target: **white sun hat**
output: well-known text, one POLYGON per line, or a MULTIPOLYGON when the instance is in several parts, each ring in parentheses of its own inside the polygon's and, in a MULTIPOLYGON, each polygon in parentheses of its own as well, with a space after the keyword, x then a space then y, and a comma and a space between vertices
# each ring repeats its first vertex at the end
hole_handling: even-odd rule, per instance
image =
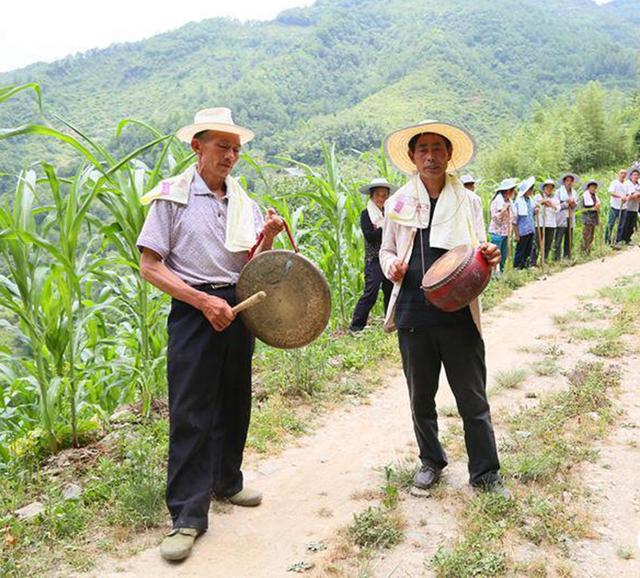
POLYGON ((255 137, 254 133, 249 129, 236 125, 233 121, 230 109, 225 107, 212 108, 202 109, 195 114, 194 123, 181 128, 176 133, 177 138, 186 143, 190 143, 194 135, 202 131, 210 130, 225 133, 237 135, 240 137, 240 144, 246 144, 255 137))
POLYGON ((369 194, 372 189, 380 187, 388 189, 390 195, 394 193, 399 187, 389 183, 385 178, 374 178, 371 182, 358 188, 363 195, 369 194))
POLYGON ((460 169, 465 166, 474 158, 475 150, 475 145, 471 136, 464 130, 451 124, 434 120, 425 120, 417 124, 396 131, 387 136, 384 146, 387 156, 395 167, 404 174, 411 175, 417 172, 415 165, 408 156, 408 143, 414 136, 424 133, 435 133, 448 139, 452 145, 452 156, 447 170, 451 171, 460 169))
POLYGON ((518 189, 518 197, 522 197, 527 191, 533 188, 535 184, 535 180, 536 180, 534 176, 531 176, 526 179, 520 182, 518 189))
POLYGON ((495 190, 496 193, 503 192, 516 188, 518 184, 518 180, 515 178, 505 178, 501 182, 495 190))
POLYGON ((470 174, 465 174, 460 177, 460 180, 463 185, 474 183, 475 185, 478 181, 470 174))

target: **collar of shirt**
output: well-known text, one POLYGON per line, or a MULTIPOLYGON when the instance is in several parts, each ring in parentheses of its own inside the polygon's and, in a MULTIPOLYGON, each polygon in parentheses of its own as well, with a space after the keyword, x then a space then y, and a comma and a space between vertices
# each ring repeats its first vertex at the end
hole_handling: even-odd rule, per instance
POLYGON ((228 197, 227 193, 221 198, 217 196, 210 190, 205 182, 198 172, 196 171, 192 182, 190 191, 195 195, 200 196, 204 195, 208 195, 212 196, 215 200, 222 201, 226 203, 228 202, 228 197))

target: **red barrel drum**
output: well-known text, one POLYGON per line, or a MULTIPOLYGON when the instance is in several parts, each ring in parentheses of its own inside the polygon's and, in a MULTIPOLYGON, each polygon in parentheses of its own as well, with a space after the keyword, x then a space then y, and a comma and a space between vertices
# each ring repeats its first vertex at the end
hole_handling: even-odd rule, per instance
POLYGON ((440 309, 446 312, 454 312, 466 306, 482 292, 490 280, 491 274, 491 268, 480 249, 465 244, 453 248, 436 260, 423 277, 422 286, 426 299, 440 309))

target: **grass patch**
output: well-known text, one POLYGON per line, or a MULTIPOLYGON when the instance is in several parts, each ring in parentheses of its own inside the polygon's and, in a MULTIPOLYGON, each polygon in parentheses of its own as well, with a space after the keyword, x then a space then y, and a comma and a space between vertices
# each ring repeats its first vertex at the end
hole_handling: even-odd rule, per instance
POLYGON ((408 490, 412 486, 414 477, 420 466, 412 459, 407 458, 396 462, 385 467, 385 475, 387 480, 387 484, 391 483, 401 490, 408 490))
POLYGON ((57 470, 42 470, 37 464, 10 466, 11 471, 0 480, 0 527, 4 540, 0 540, 0 576, 51 575, 54 567, 65 574, 90 569, 97 551, 111 551, 119 539, 130 537, 131 529, 147 530, 157 527, 166 520, 164 501, 166 474, 165 470, 168 430, 166 422, 161 419, 146 424, 128 426, 111 435, 111 442, 100 450, 96 459, 65 463, 57 470), (45 504, 44 512, 34 519, 27 521, 19 520, 12 515, 15 510, 36 500, 45 504), (63 497, 62 489, 69 481, 79 485, 84 489, 79 497, 70 500, 63 497))
POLYGON ((430 566, 439 578, 469 578, 502 575, 506 569, 506 558, 504 553, 492 549, 491 544, 485 540, 485 536, 481 534, 472 534, 457 543, 451 548, 439 548, 436 553, 430 561, 430 566))
POLYGON ((528 376, 528 374, 526 370, 519 368, 507 370, 497 372, 494 378, 497 388, 502 389, 513 389, 518 387, 524 383, 528 376))
POLYGON ((554 358, 546 357, 531 364, 531 367, 535 375, 543 377, 548 377, 556 375, 560 372, 560 366, 554 358))
POLYGON ((581 538, 590 535, 589 511, 581 507, 582 489, 571 477, 571 469, 576 463, 594 457, 591 445, 595 439, 605 436, 616 416, 610 393, 619 385, 620 376, 617 370, 606 368, 600 363, 580 364, 568 377, 569 389, 562 392, 543 396, 537 406, 522 410, 509 420, 509 433, 502 445, 503 475, 514 484, 518 499, 512 500, 490 494, 479 494, 468 500, 463 511, 463 537, 449 547, 441 546, 429 563, 439 577, 503 576, 515 565, 502 546, 509 532, 536 546, 557 546, 562 554, 562 546, 568 538, 581 538))
POLYGON ((348 530, 349 537, 353 543, 362 549, 370 550, 373 549, 387 549, 401 542, 404 538, 403 529, 404 524, 399 514, 392 510, 381 507, 371 506, 359 514, 354 515, 354 520, 348 530))

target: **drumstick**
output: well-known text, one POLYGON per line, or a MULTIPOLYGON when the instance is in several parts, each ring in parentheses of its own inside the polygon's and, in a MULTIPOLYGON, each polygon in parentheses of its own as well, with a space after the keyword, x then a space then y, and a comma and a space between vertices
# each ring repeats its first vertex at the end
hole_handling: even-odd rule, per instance
POLYGON ((266 292, 260 291, 253 295, 238 304, 232 308, 232 313, 236 314, 243 310, 248 308, 262 301, 266 296, 266 292))

